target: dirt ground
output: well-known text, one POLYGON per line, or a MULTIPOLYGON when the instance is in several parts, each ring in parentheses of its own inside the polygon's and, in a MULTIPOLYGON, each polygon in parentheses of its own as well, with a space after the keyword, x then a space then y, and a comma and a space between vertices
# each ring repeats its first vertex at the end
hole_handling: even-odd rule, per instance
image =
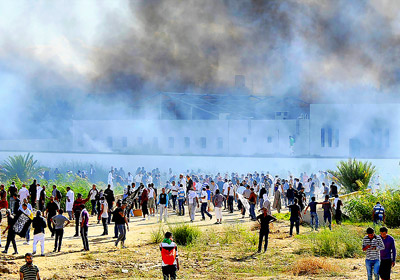
MULTIPOLYGON (((90 252, 82 252, 82 241, 80 237, 74 237, 74 221, 65 230, 62 248, 60 253, 53 253, 54 245, 54 240, 46 229, 45 256, 34 256, 34 262, 39 268, 42 279, 161 279, 161 259, 158 244, 150 244, 151 232, 159 227, 157 216, 145 221, 141 218, 131 218, 130 225, 130 230, 127 234, 126 249, 116 248, 114 244, 113 233, 114 225, 109 225, 109 236, 101 236, 103 229, 101 224, 98 224, 92 216, 89 228, 89 236, 90 252)), ((306 279, 366 279, 366 272, 363 259, 339 259, 327 258, 326 260, 340 271, 339 275, 329 276, 320 275, 310 276, 295 276, 287 272, 281 272, 301 255, 293 253, 298 247, 298 239, 289 236, 289 226, 287 221, 280 221, 275 223, 271 231, 268 250, 265 255, 259 255, 252 252, 244 252, 238 256, 230 252, 229 245, 210 244, 209 246, 219 246, 217 253, 196 255, 192 250, 179 249, 181 269, 178 273, 178 279, 306 279), (273 266, 279 266, 278 273, 271 272, 270 276, 259 277, 247 272, 261 257, 267 269, 273 266), (220 263, 215 271, 214 267, 210 270, 206 263, 220 263)), ((24 239, 17 237, 17 243, 19 255, 12 256, 13 249, 9 247, 9 255, 0 254, 0 279, 8 280, 19 279, 18 273, 20 266, 25 263, 23 255, 28 252, 32 252, 32 242, 28 245, 23 245, 24 239)), ((215 219, 202 221, 200 213, 196 213, 196 220, 193 224, 201 228, 202 232, 213 232, 217 234, 224 230, 224 225, 214 225, 215 219)), ((233 215, 223 211, 224 224, 241 223, 249 227, 254 223, 246 219, 241 219, 238 210, 233 215)), ((189 222, 189 217, 178 217, 170 211, 168 223, 189 222)), ((398 266, 395 266, 392 279, 398 279, 399 271, 398 266)), ((300 233, 305 234, 311 230, 301 226, 300 233)), ((4 249, 6 238, 2 236, 2 250, 4 249)), ((2 229, 4 229, 5 221, 3 220, 2 229)), ((40 252, 39 246, 36 251, 40 252)))

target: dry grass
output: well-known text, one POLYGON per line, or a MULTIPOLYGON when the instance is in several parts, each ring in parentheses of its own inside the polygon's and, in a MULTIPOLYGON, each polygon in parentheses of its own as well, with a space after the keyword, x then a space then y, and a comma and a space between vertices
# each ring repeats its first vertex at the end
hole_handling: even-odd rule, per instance
POLYGON ((318 257, 320 258, 314 257, 306 257, 298 260, 289 267, 288 272, 292 273, 296 276, 306 275, 327 274, 335 274, 339 273, 339 267, 335 266, 329 262, 324 258, 318 257))

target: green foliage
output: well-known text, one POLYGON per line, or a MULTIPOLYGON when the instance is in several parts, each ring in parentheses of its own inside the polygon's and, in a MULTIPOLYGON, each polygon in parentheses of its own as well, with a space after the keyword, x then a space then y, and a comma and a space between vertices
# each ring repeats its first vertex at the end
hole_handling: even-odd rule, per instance
POLYGON ((34 178, 45 169, 37 165, 37 160, 33 160, 33 156, 29 153, 23 157, 22 155, 10 156, 5 160, 2 166, 3 169, 1 175, 4 180, 14 179, 18 178, 22 181, 25 181, 34 178))
POLYGON ((367 192, 363 192, 358 196, 347 201, 346 200, 344 211, 349 217, 351 221, 356 222, 372 222, 372 218, 373 208, 376 202, 380 202, 385 209, 386 218, 385 220, 385 224, 390 227, 400 227, 400 219, 399 215, 400 211, 400 191, 398 190, 387 189, 383 191, 379 191, 373 194, 367 192))
POLYGON ((374 166, 369 161, 363 162, 359 161, 355 159, 350 159, 347 161, 340 161, 337 166, 337 171, 327 170, 335 176, 339 183, 343 186, 347 193, 354 192, 367 187, 371 178, 374 174, 376 170, 374 166))
POLYGON ((164 238, 165 233, 163 228, 161 224, 158 228, 151 231, 150 242, 153 244, 157 244, 162 242, 164 238))
POLYGON ((199 237, 201 232, 197 227, 187 224, 178 224, 176 225, 170 225, 169 228, 171 232, 173 235, 174 241, 179 245, 183 245, 185 246, 194 243, 195 240, 199 237))
MULTIPOLYGON (((79 169, 81 171, 86 171, 87 174, 89 174, 90 168, 90 163, 85 163, 78 161, 71 161, 69 162, 64 162, 58 165, 58 168, 61 173, 65 174, 69 171, 72 171, 75 175, 79 169)), ((101 181, 106 181, 108 177, 108 175, 109 169, 105 168, 101 165, 97 163, 92 164, 95 170, 95 173, 93 177, 88 179, 93 183, 101 181)), ((74 176, 73 174, 70 175, 74 176)))
POLYGON ((363 232, 360 232, 353 228, 345 226, 340 226, 342 227, 337 227, 332 230, 324 229, 317 232, 313 232, 309 234, 299 235, 295 237, 305 242, 305 251, 309 250, 313 255, 330 257, 341 258, 357 257, 362 255, 361 241, 363 236, 363 232))

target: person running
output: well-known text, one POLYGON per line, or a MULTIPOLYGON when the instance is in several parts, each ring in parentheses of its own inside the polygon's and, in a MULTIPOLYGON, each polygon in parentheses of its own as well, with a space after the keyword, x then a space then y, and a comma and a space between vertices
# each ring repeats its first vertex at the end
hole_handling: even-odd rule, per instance
POLYGON ((375 280, 379 280, 380 255, 380 251, 385 249, 385 246, 380 236, 375 235, 373 228, 367 228, 366 232, 367 234, 363 239, 362 245, 362 249, 366 254, 366 261, 365 261, 367 272, 368 280, 372 280, 372 274, 374 274, 375 280))
POLYGON ((268 214, 268 210, 266 208, 262 208, 263 213, 257 216, 257 220, 260 224, 261 225, 259 235, 259 240, 258 253, 261 253, 262 243, 265 236, 264 252, 267 252, 268 242, 269 228, 269 224, 278 220, 274 217, 268 214))
POLYGON ((81 209, 80 218, 81 236, 83 244, 83 251, 89 251, 88 234, 89 216, 89 214, 84 204, 80 206, 81 209))
POLYGON ((182 184, 181 183, 178 192, 178 202, 179 212, 179 216, 184 216, 185 212, 184 204, 185 202, 186 197, 184 188, 182 184))
POLYGON ((15 217, 11 215, 11 211, 7 209, 6 213, 7 221, 8 223, 6 228, 3 232, 3 236, 7 230, 8 231, 7 240, 5 248, 2 252, 3 253, 7 254, 10 243, 12 243, 14 250, 13 256, 14 255, 18 254, 17 246, 16 245, 15 236, 16 234, 13 228, 15 221, 15 217))
POLYGON ((317 204, 320 204, 314 200, 316 200, 317 199, 313 196, 311 199, 311 201, 306 208, 304 212, 305 215, 307 211, 309 207, 310 208, 311 224, 312 229, 316 228, 314 229, 317 231, 318 231, 318 227, 319 223, 317 211, 317 204), (315 228, 314 226, 315 224, 315 228))
POLYGON ((216 217, 216 223, 214 224, 221 224, 222 222, 222 209, 223 203, 226 198, 222 195, 220 193, 219 189, 217 189, 213 198, 214 209, 216 217))
POLYGON ((384 207, 379 203, 381 202, 377 202, 373 209, 373 213, 372 217, 374 226, 376 224, 380 224, 385 222, 385 211, 384 207))
POLYGON ((64 232, 64 227, 66 227, 70 222, 70 220, 63 215, 63 210, 59 208, 58 212, 59 214, 51 218, 50 220, 54 226, 55 236, 55 246, 53 252, 57 252, 56 251, 60 252, 62 243, 62 240, 64 232))
POLYGON ((19 272, 20 276, 20 280, 40 280, 39 269, 37 266, 32 264, 33 262, 33 256, 31 253, 27 253, 26 252, 25 257, 26 264, 21 267, 19 272))
POLYGON ((114 212, 115 217, 114 218, 115 225, 117 226, 119 235, 115 243, 116 248, 117 247, 119 242, 121 242, 121 248, 126 248, 125 243, 126 237, 126 233, 127 229, 129 232, 129 225, 126 217, 125 214, 126 203, 125 202, 121 203, 121 201, 117 202, 117 207, 115 211, 114 212))
POLYGON ((158 204, 159 210, 159 222, 163 221, 162 220, 163 214, 164 216, 164 222, 167 222, 168 212, 168 207, 169 201, 168 196, 165 192, 165 188, 162 188, 162 192, 159 196, 158 204))
POLYGON ((36 217, 32 220, 32 226, 34 230, 33 245, 33 253, 31 254, 35 255, 36 253, 36 247, 38 242, 40 241, 41 249, 41 256, 44 256, 45 236, 45 229, 47 226, 46 221, 44 217, 42 217, 42 213, 39 209, 36 213, 36 217))
POLYGON ((297 198, 295 198, 293 204, 288 206, 290 210, 290 233, 289 231, 290 238, 293 234, 293 228, 295 225, 296 229, 296 234, 299 235, 299 228, 301 216, 301 209, 299 205, 298 206, 298 202, 297 198))
POLYGON ((202 220, 205 220, 205 213, 210 219, 210 220, 212 219, 212 215, 207 211, 208 205, 208 194, 205 187, 203 187, 202 190, 200 197, 201 209, 202 220))
POLYGON ((379 274, 382 280, 390 280, 391 278, 391 268, 395 266, 396 258, 396 250, 395 241, 393 237, 387 234, 389 230, 385 227, 381 227, 380 230, 380 236, 382 240, 385 247, 385 249, 381 250, 380 253, 380 260, 379 274))
POLYGON ((332 230, 332 215, 333 209, 332 211, 332 206, 329 200, 329 196, 327 195, 326 194, 325 199, 321 204, 324 211, 323 215, 324 221, 325 226, 327 223, 328 222, 329 229, 332 230))
POLYGON ((162 258, 162 267, 163 279, 166 280, 175 280, 176 278, 176 273, 179 269, 179 263, 177 247, 176 243, 174 242, 173 241, 172 233, 171 232, 167 232, 165 233, 165 237, 164 239, 160 245, 160 249, 162 258))

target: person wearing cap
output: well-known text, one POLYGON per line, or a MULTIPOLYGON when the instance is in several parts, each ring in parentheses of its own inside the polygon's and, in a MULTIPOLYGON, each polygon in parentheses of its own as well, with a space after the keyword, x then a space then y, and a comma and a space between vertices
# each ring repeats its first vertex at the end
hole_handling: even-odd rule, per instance
POLYGON ((41 211, 39 209, 36 213, 36 217, 32 220, 32 228, 34 229, 33 246, 33 255, 36 254, 36 247, 38 242, 40 241, 41 249, 41 256, 44 256, 45 236, 45 229, 47 226, 46 221, 42 215, 41 211))
POLYGON ((268 211, 266 208, 262 208, 262 214, 258 215, 256 219, 260 224, 259 240, 258 253, 261 253, 262 243, 265 236, 264 252, 267 252, 268 242, 269 228, 269 224, 276 221, 277 219, 269 214, 268 215, 268 211))
POLYGON ((75 233, 74 237, 78 237, 79 235, 79 231, 80 225, 79 221, 81 214, 82 205, 84 205, 90 198, 90 196, 89 195, 86 199, 82 199, 82 194, 78 193, 77 195, 77 199, 75 200, 73 204, 73 208, 75 219, 75 233))

